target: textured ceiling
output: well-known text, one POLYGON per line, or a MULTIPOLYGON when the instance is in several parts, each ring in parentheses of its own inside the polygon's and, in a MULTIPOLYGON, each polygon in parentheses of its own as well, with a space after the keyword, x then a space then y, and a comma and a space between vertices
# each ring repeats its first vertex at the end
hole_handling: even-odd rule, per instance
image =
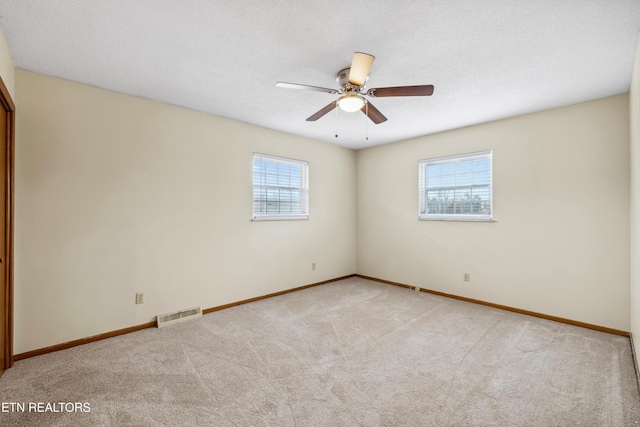
POLYGON ((316 1, 118 0, 0 0, 0 25, 19 68, 184 107, 356 149, 617 94, 628 92, 640 25, 640 0, 531 0, 316 1), (380 98, 371 101, 389 120, 375 126, 361 113, 331 113, 313 123, 304 119, 337 98, 327 93, 275 88, 277 80, 333 88, 337 71, 349 66, 354 50, 376 55, 368 87, 428 84, 436 85, 432 97, 380 98))

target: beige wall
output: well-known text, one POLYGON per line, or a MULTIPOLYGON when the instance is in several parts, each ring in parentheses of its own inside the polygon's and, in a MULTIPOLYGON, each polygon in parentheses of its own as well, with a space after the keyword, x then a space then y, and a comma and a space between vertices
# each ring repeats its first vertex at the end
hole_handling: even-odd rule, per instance
POLYGON ((368 149, 357 151, 357 272, 361 274, 622 330, 629 330, 629 146, 628 95, 622 95, 368 149), (418 221, 418 161, 421 159, 493 149, 494 216, 496 223, 418 221), (463 273, 470 273, 471 282, 463 282, 463 273))
POLYGON ((10 51, 3 34, 0 31, 0 76, 10 93, 15 102, 15 82, 14 84, 15 76, 15 68, 13 60, 10 51))
POLYGON ((15 354, 146 322, 160 313, 198 305, 207 308, 353 273, 355 269, 355 151, 200 113, 18 70, 16 74, 17 101, 21 111, 17 116, 15 282, 15 354), (252 222, 252 155, 254 151, 310 161, 310 221, 290 221, 252 222), (145 304, 134 305, 135 292, 145 293, 145 304), (317 271, 311 271, 311 262, 317 262, 317 271))
MULTIPOLYGON (((630 91, 630 137, 631 189, 630 195, 631 207, 631 252, 630 256, 631 264, 630 297, 631 321, 630 330, 634 338, 634 344, 637 348, 640 343, 640 230, 640 42, 637 50, 630 91)), ((636 354, 640 355, 640 349, 636 348, 636 354)))
POLYGON ((629 103, 639 102, 633 93, 453 131, 355 152, 343 148, 166 105, 18 70, 16 74, 17 105, 16 206, 15 352, 19 353, 150 321, 155 314, 196 305, 210 307, 357 272, 366 275, 629 331, 629 103), (417 222, 417 164, 419 159, 489 149, 494 151, 495 223, 417 222), (251 222, 251 154, 255 151, 311 161, 311 221, 251 222), (134 293, 145 292, 145 305, 134 305, 134 293), (461 281, 465 272, 471 273, 471 283, 461 281))

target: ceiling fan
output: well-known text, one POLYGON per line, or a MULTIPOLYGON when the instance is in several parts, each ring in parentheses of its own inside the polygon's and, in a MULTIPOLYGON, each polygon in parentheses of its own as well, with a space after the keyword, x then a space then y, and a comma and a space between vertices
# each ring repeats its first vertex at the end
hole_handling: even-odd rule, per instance
POLYGON ((338 99, 329 104, 306 119, 308 121, 316 121, 338 106, 345 111, 350 112, 361 111, 369 117, 376 125, 388 120, 365 96, 372 97, 417 96, 429 96, 433 94, 434 85, 403 86, 365 89, 365 85, 368 79, 368 75, 375 58, 374 56, 360 52, 355 52, 350 68, 346 68, 338 72, 336 79, 340 89, 333 89, 286 82, 277 82, 276 87, 295 89, 309 90, 341 95, 338 99))

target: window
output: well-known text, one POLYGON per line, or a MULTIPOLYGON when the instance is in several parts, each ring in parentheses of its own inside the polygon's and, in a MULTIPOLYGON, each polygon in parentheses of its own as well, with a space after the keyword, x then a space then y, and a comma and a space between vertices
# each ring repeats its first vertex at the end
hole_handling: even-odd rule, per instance
POLYGON ((308 162, 255 153, 253 157, 253 220, 282 220, 309 219, 308 178, 308 162))
POLYGON ((419 164, 419 219, 477 221, 492 221, 492 153, 488 151, 468 154, 421 160, 419 164))

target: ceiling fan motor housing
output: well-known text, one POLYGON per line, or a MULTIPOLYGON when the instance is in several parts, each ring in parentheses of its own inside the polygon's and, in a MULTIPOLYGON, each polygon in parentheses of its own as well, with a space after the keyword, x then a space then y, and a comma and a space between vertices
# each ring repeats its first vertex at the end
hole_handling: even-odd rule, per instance
POLYGON ((336 80, 338 84, 341 88, 344 88, 348 83, 350 68, 346 68, 339 71, 336 77, 336 80))
MULTIPOLYGON (((348 92, 353 89, 357 92, 362 92, 359 90, 365 86, 356 86, 349 82, 350 68, 346 68, 339 71, 336 76, 336 80, 341 89, 341 92, 348 92)), ((366 79, 368 81, 368 75, 366 79)), ((366 80, 365 83, 366 85, 366 80)))

